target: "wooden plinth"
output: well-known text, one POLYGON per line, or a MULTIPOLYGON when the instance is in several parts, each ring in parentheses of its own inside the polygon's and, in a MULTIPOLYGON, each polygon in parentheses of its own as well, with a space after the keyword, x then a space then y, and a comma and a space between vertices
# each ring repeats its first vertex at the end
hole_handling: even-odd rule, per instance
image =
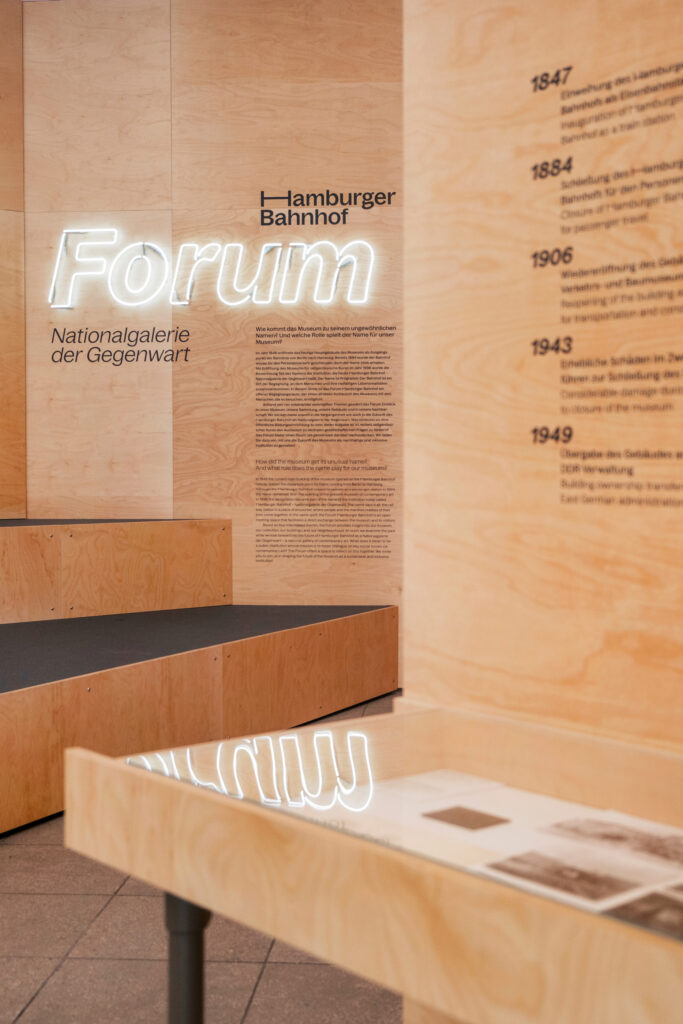
MULTIPOLYGON (((253 607, 249 609, 250 628, 224 630, 228 640, 184 651, 0 693, 0 832, 63 809, 62 773, 63 751, 68 746, 86 745, 104 754, 121 755, 159 747, 198 743, 251 731, 290 727, 393 690, 397 685, 397 610, 393 608, 370 610, 325 609, 322 619, 315 609, 276 609, 253 607), (288 627, 273 627, 274 610, 291 623, 288 627)), ((228 615, 241 609, 231 608, 219 610, 228 615)))
POLYGON ((0 623, 54 619, 225 604, 232 601, 231 523, 225 520, 180 520, 176 521, 61 523, 57 522, 0 527, 0 571, 3 583, 0 589, 0 623))

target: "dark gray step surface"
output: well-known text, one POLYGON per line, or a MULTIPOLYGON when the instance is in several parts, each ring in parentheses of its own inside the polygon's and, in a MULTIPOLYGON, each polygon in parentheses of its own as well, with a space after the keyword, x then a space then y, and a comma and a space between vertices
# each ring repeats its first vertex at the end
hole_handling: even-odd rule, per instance
POLYGON ((332 620, 374 610, 380 606, 316 606, 228 605, 70 619, 0 624, 0 693, 220 644, 255 636, 332 620))

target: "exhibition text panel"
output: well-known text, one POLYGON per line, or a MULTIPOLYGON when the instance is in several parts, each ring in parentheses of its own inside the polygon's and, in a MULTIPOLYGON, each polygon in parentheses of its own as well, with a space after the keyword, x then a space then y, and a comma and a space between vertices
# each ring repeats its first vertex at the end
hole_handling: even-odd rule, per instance
POLYGON ((596 76, 577 54, 577 60, 530 75, 528 87, 544 121, 555 119, 557 144, 539 152, 527 168, 529 193, 545 190, 544 223, 527 256, 529 274, 544 297, 555 296, 556 315, 531 327, 527 357, 544 369, 527 371, 552 381, 557 397, 555 410, 529 425, 529 442, 540 450, 553 450, 561 503, 606 507, 677 508, 683 504, 683 445, 678 428, 683 397, 683 342, 679 333, 683 308, 683 152, 680 141, 683 94, 683 60, 613 62, 613 73, 596 76))

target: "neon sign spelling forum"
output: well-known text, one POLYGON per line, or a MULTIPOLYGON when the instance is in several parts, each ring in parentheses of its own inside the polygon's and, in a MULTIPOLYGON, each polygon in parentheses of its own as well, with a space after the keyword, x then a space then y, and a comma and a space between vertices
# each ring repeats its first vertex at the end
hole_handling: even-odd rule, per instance
POLYGON ((263 306, 275 304, 295 305, 304 300, 327 306, 340 297, 354 306, 368 303, 375 261, 375 249, 365 240, 353 240, 339 247, 327 239, 310 244, 271 242, 262 244, 259 252, 248 254, 241 243, 212 241, 202 245, 189 241, 180 245, 173 266, 164 248, 155 242, 139 241, 119 247, 117 230, 113 228, 76 228, 63 230, 59 244, 49 294, 50 307, 68 309, 77 307, 79 293, 84 280, 105 289, 111 299, 121 306, 138 307, 164 297, 173 306, 187 306, 191 303, 199 269, 211 265, 217 298, 224 306, 237 307, 250 303, 263 306))

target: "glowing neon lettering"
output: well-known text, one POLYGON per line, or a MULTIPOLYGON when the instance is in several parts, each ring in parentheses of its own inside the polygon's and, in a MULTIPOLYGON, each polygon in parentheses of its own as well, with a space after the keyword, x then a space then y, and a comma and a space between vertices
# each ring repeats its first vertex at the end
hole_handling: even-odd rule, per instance
POLYGON ((183 243, 179 248, 171 287, 170 300, 172 305, 189 305, 198 268, 203 263, 211 263, 217 260, 221 252, 221 247, 219 243, 209 243, 201 248, 193 243, 183 243), (187 257, 191 256, 192 262, 188 264, 187 257))
POLYGON ((294 808, 308 807, 321 811, 331 810, 337 804, 350 811, 362 812, 370 805, 374 790, 367 735, 350 730, 346 735, 345 761, 348 767, 345 779, 331 730, 324 730, 305 735, 304 746, 301 733, 282 734, 276 739, 267 735, 235 742, 224 741, 216 747, 215 778, 211 770, 201 778, 194 762, 191 748, 186 748, 184 755, 187 768, 183 770, 173 751, 128 759, 128 763, 134 764, 179 780, 185 779, 197 786, 242 799, 252 796, 264 804, 294 808))
POLYGON ((282 249, 281 243, 262 245, 258 266, 249 284, 243 287, 239 286, 238 281, 243 272, 244 246, 237 243, 229 243, 224 248, 217 284, 217 296, 223 304, 230 306, 242 305, 250 300, 256 304, 266 305, 272 302, 282 249), (263 286, 264 266, 266 271, 265 276, 269 283, 265 291, 265 298, 259 291, 263 286))
POLYGON ((277 774, 274 747, 271 736, 262 736, 239 744, 234 750, 232 768, 237 794, 243 800, 245 793, 240 777, 238 755, 242 753, 247 755, 249 765, 253 773, 253 778, 257 787, 261 804, 281 804, 282 800, 277 783, 277 774), (267 796, 264 789, 263 780, 263 765, 270 776, 271 795, 267 796), (266 747, 267 754, 266 758, 257 759, 260 744, 266 747))
MULTIPOLYGON (((197 775, 193 767, 191 750, 188 746, 186 749, 186 759, 190 778, 193 784, 201 788, 207 788, 217 792, 224 792, 219 785, 209 780, 201 780, 197 775)), ((175 772, 174 777, 180 780, 182 777, 174 761, 175 772)))
POLYGON ((108 277, 108 284, 110 295, 118 304, 128 306, 138 306, 148 303, 158 296, 166 283, 169 267, 168 260, 163 250, 153 243, 139 242, 127 246, 118 253, 111 265, 108 277))
POLYGON ((280 736, 280 746, 283 771, 283 788, 288 805, 294 807, 310 806, 320 810, 330 809, 337 803, 351 811, 361 811, 366 809, 372 798, 373 788, 368 749, 367 737, 363 733, 347 732, 347 748, 352 777, 348 784, 343 781, 339 769, 331 731, 315 732, 313 739, 313 744, 317 769, 315 789, 311 786, 302 759, 302 752, 298 734, 280 736), (364 784, 359 781, 359 769, 362 777, 368 776, 364 784), (334 776, 334 784, 330 787, 330 775, 334 776), (326 800, 321 799, 324 791, 328 794, 326 800), (367 786, 367 792, 362 792, 360 786, 367 786))
POLYGON ((118 235, 116 229, 66 229, 62 232, 49 293, 49 303, 54 308, 71 308, 74 304, 74 293, 77 278, 99 276, 106 274, 107 262, 103 256, 89 256, 85 250, 100 246, 110 246, 116 243, 118 235))
POLYGON ((313 292, 313 302, 322 305, 329 305, 334 299, 340 274, 343 268, 350 267, 351 273, 347 293, 347 301, 352 304, 363 304, 367 302, 371 277, 374 264, 374 251, 367 241, 357 240, 347 244, 340 250, 331 242, 323 241, 308 245, 293 243, 289 245, 285 272, 282 279, 280 291, 280 302, 284 304, 296 304, 300 301, 304 282, 311 272, 315 272, 315 284, 313 292), (365 273, 360 269, 363 261, 367 268, 365 273))
POLYGON ((293 305, 307 300, 319 305, 328 305, 340 298, 353 305, 368 303, 375 264, 375 253, 371 243, 357 238, 339 247, 327 239, 310 244, 271 242, 262 245, 256 258, 240 243, 211 241, 204 244, 185 242, 179 246, 171 272, 171 260, 162 246, 150 241, 132 242, 113 254, 110 248, 118 243, 119 233, 115 228, 73 228, 62 231, 48 296, 52 308, 74 308, 87 278, 91 290, 101 278, 112 300, 119 305, 134 307, 145 305, 163 297, 173 306, 190 305, 208 264, 214 267, 216 297, 221 304, 231 308, 252 304, 265 306, 274 304, 293 305))

